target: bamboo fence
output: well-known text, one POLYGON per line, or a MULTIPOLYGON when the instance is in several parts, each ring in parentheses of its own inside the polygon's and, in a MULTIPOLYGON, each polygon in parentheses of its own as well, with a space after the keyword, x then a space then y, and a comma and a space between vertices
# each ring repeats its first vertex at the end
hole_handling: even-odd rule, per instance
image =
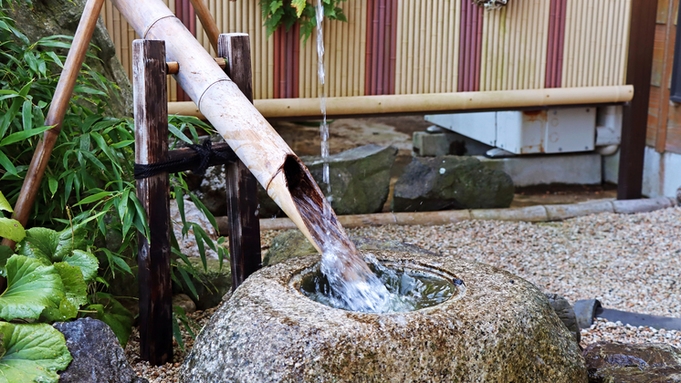
MULTIPOLYGON (((515 1, 496 11, 478 11, 465 0, 349 0, 341 4, 349 22, 324 21, 325 66, 327 82, 325 92, 328 97, 359 96, 378 93, 375 85, 370 90, 366 84, 378 84, 381 94, 420 94, 477 91, 538 89, 549 87, 590 87, 623 85, 625 80, 626 58, 631 0, 531 0, 515 1), (395 37, 394 48, 384 47, 381 39, 387 41, 395 37)), ((251 36, 254 91, 255 100, 275 98, 276 71, 282 64, 275 62, 275 38, 266 36, 258 0, 223 1, 219 0, 205 0, 221 32, 245 32, 251 36)), ((300 98, 316 98, 322 93, 317 75, 316 36, 315 32, 296 52, 294 85, 300 98)), ((118 57, 130 74, 130 46, 136 34, 108 2, 101 14, 115 44, 118 57)), ((213 49, 198 20, 194 33, 201 44, 213 55, 213 49)), ((169 83, 169 100, 177 100, 176 84, 173 79, 169 83)), ((164 0, 171 10, 175 10, 175 0, 164 0)))

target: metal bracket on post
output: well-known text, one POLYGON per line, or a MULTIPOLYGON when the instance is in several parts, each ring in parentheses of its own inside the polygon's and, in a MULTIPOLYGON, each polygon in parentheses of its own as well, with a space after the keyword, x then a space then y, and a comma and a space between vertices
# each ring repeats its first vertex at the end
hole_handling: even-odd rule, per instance
MULTIPOLYGON (((139 234, 138 270, 140 318, 140 357, 154 365, 160 365, 172 361, 172 290, 170 264, 170 234, 169 183, 168 172, 137 180, 137 196, 145 209, 149 224, 149 239, 143 233, 139 234)), ((135 124, 135 160, 137 164, 152 164, 166 161, 168 154, 168 134, 165 41, 133 40, 133 77, 135 124)))
MULTIPOLYGON (((258 212, 257 187, 257 182, 255 178, 243 163, 238 160, 225 164, 228 205, 230 258, 232 281, 232 290, 236 289, 247 277, 261 267, 260 232, 258 212)), ((249 35, 242 33, 220 34, 218 41, 218 56, 226 59, 225 71, 249 100, 253 103, 251 61, 249 35)))

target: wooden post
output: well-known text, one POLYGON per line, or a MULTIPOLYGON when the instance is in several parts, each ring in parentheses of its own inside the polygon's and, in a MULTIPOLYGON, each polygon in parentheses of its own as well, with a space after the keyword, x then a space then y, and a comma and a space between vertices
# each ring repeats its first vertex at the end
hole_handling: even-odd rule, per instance
MULTIPOLYGON (((228 205, 230 259, 232 282, 232 290, 236 289, 249 275, 258 270, 261 266, 260 235, 257 193, 257 181, 242 161, 238 160, 225 164, 228 205)), ((224 71, 236 84, 249 101, 253 102, 250 48, 249 35, 241 33, 220 34, 218 41, 218 56, 226 58, 227 64, 224 71)))
MULTIPOLYGON (((140 357, 154 365, 160 365, 172 361, 172 291, 170 267, 170 235, 169 188, 168 173, 137 180, 137 195, 147 213, 150 231, 150 237, 146 239, 143 233, 139 233, 138 276, 140 291, 140 357)), ((165 45, 164 41, 136 40, 133 43, 133 79, 135 114, 135 161, 139 164, 147 164, 166 161, 168 149, 168 138, 165 45)))
POLYGON ((190 0, 193 6, 196 14, 203 27, 210 42, 212 47, 217 51, 218 37, 219 33, 219 29, 211 13, 204 0, 190 0))
POLYGON ((623 111, 622 137, 620 151, 617 197, 619 199, 636 199, 641 197, 642 189, 643 168, 651 81, 653 51, 655 32, 657 3, 644 0, 631 0, 631 17, 629 38, 626 83, 634 86, 634 97, 631 102, 624 106, 623 111))

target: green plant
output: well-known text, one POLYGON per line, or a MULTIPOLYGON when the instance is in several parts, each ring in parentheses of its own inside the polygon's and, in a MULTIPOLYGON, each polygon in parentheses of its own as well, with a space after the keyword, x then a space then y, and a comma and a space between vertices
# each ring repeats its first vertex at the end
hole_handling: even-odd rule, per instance
MULTIPOLYGON (((39 246, 47 242, 36 229, 32 234, 25 233, 23 227, 16 221, 4 219, 0 222, 0 237, 12 238, 16 240, 23 237, 19 242, 35 257, 15 254, 6 246, 2 246, 0 273, 7 278, 7 287, 0 295, 0 382, 31 382, 35 381, 56 382, 60 379, 56 372, 65 369, 71 361, 71 357, 62 334, 44 322, 74 318, 80 306, 87 302, 85 290, 85 278, 96 272, 96 259, 90 254, 90 260, 94 259, 94 267, 85 266, 81 269, 77 264, 88 265, 87 255, 62 252, 60 261, 53 264, 52 259, 60 258, 57 254, 47 254, 48 246, 39 246), (31 237, 41 243, 36 246, 26 244, 31 237), (29 323, 9 323, 18 320, 29 323)), ((0 192, 0 210, 11 212, 4 195, 0 192)))
POLYGON ((324 9, 324 17, 333 20, 347 21, 345 14, 339 4, 347 0, 314 0, 315 4, 310 3, 305 0, 261 0, 260 3, 262 14, 268 35, 271 35, 279 26, 284 26, 288 31, 296 22, 300 23, 300 33, 301 37, 305 42, 311 34, 317 23, 315 8, 316 1, 322 1, 324 9))
MULTIPOLYGON (((83 251, 96 255, 99 263, 96 276, 87 282, 87 303, 78 314, 96 316, 109 324, 124 344, 132 324, 121 305, 109 291, 109 282, 119 274, 133 274, 129 264, 134 264, 138 231, 148 236, 149 229, 143 209, 136 195, 133 177, 134 155, 134 123, 130 117, 105 117, 105 108, 116 85, 85 65, 80 73, 61 131, 47 166, 28 225, 35 228, 27 231, 29 239, 17 247, 18 252, 33 252, 34 258, 69 264, 62 256, 61 239, 70 238, 73 254, 83 251), (45 257, 36 255, 48 242, 51 253, 45 257)), ((8 207, 15 204, 37 143, 42 133, 51 127, 45 125, 45 119, 65 58, 63 54, 70 45, 71 36, 51 36, 31 43, 5 14, 0 0, 0 110, 4 111, 0 118, 0 189, 6 193, 8 207)), ((184 142, 195 143, 203 132, 212 131, 211 127, 195 118, 172 116, 169 120, 169 127, 175 143, 184 142)), ((200 230, 193 230, 200 245, 218 249, 217 245, 200 230)), ((178 196, 189 194, 186 183, 180 178, 173 177, 172 182, 178 196)), ((74 310, 65 303, 45 312, 55 317, 74 310)), ((23 228, 15 232, 7 231, 2 235, 21 243, 23 228)), ((14 254, 6 248, 0 252, 7 259, 14 254)), ((1 225, 18 223, 2 216, 1 225)), ((183 262, 183 255, 178 255, 176 262, 183 262)), ((56 269, 69 269, 65 266, 52 266, 56 269)), ((191 224, 183 219, 187 228, 191 224)), ((209 216, 216 227, 215 219, 209 216)), ((226 255, 223 248, 221 257, 226 255)))

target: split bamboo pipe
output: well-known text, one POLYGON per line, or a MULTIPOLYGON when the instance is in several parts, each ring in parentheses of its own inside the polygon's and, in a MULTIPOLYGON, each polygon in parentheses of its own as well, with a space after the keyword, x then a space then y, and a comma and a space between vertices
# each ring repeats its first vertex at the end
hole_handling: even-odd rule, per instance
MULTIPOLYGON (((42 139, 38 143, 22 186, 14 211, 14 218, 25 226, 28 221, 29 214, 32 209, 43 176, 55 144, 60 132, 64 117, 69 105, 75 84, 92 37, 104 0, 88 0, 85 6, 70 49, 61 74, 44 124, 53 127, 45 132, 42 139)), ((12 241, 4 239, 3 244, 9 246, 15 245, 12 241)))
MULTIPOLYGON (((435 94, 387 95, 347 97, 329 97, 326 101, 327 116, 333 118, 362 115, 433 113, 457 112, 555 106, 600 104, 629 102, 633 97, 633 87, 629 85, 617 86, 570 88, 558 88, 499 91, 443 93, 435 94)), ((298 98, 296 99, 269 99, 255 100, 255 107, 265 118, 299 118, 308 117, 317 118, 321 117, 318 98, 298 98)), ((171 102, 169 106, 169 113, 204 118, 193 102, 171 102)))
POLYGON ((205 0, 190 0, 193 6, 196 14, 203 27, 213 49, 217 52, 217 48, 218 38, 220 32, 214 19, 211 12, 204 1, 205 0))
MULTIPOLYGON (((145 39, 166 40, 166 60, 177 61, 181 69, 175 77, 178 83, 198 106, 199 110, 212 124, 277 204, 321 252, 320 244, 315 241, 300 212, 289 189, 286 173, 293 161, 299 167, 300 183, 312 180, 303 164, 267 121, 241 92, 238 87, 224 72, 204 48, 174 15, 161 0, 148 0, 141 2, 126 0, 112 0, 114 4, 140 36, 145 39)), ((308 191, 311 197, 324 197, 316 184, 312 184, 308 191)))

